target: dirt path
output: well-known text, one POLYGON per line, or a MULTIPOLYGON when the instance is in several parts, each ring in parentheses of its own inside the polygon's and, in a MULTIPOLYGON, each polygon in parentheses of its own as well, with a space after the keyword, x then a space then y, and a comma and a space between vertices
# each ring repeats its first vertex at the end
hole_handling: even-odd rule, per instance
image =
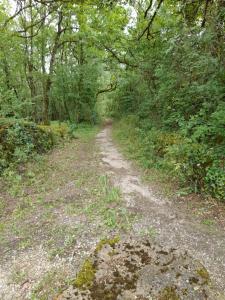
POLYGON ((164 246, 182 249, 187 249, 192 256, 199 259, 208 269, 220 289, 225 292, 225 237, 224 233, 216 229, 211 232, 194 218, 192 219, 183 212, 178 211, 174 203, 154 195, 153 191, 141 182, 141 176, 131 163, 125 160, 112 141, 110 127, 106 127, 96 136, 96 131, 91 129, 88 134, 85 130, 78 138, 56 149, 46 156, 43 160, 31 163, 21 178, 17 178, 12 186, 0 190, 0 203, 3 203, 0 213, 0 300, 52 300, 75 276, 85 258, 95 249, 97 243, 103 238, 118 235, 123 238, 131 236, 135 238, 146 237, 155 240, 164 246))
POLYGON ((67 280, 75 277, 77 270, 84 259, 100 239, 108 235, 111 228, 105 225, 105 215, 102 216, 102 210, 105 206, 101 199, 114 193, 116 198, 118 194, 111 188, 102 171, 99 167, 99 158, 95 143, 96 129, 84 129, 78 138, 59 146, 39 161, 31 163, 18 182, 12 182, 4 189, 0 190, 0 199, 4 205, 0 213, 0 300, 23 300, 27 299, 38 300, 53 299, 65 284, 67 280))
POLYGON ((98 134, 98 142, 101 148, 102 160, 109 175, 113 180, 115 186, 119 187, 126 202, 126 207, 137 213, 141 217, 133 225, 134 234, 138 234, 147 232, 154 237, 156 241, 163 245, 175 248, 185 249, 195 258, 199 259, 208 269, 221 291, 225 291, 225 233, 215 228, 212 233, 195 219, 188 216, 183 212, 178 211, 173 202, 155 196, 149 187, 141 183, 140 174, 133 168, 129 162, 124 159, 113 143, 111 136, 111 129, 108 127, 98 134))

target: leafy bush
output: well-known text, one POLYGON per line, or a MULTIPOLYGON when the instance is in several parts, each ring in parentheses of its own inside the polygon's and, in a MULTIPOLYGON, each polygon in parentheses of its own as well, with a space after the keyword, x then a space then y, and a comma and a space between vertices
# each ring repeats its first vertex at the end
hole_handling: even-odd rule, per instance
POLYGON ((53 122, 52 121, 50 125, 38 125, 38 128, 46 132, 51 133, 54 139, 60 138, 65 139, 69 136, 69 128, 67 124, 65 123, 53 122))
POLYGON ((1 147, 0 156, 0 173, 11 164, 16 164, 26 162, 28 158, 32 157, 36 153, 40 154, 46 152, 52 148, 54 144, 54 135, 52 131, 44 129, 34 123, 26 122, 22 120, 12 120, 2 119, 0 123, 0 143, 1 147))
POLYGON ((207 169, 207 174, 206 172, 205 180, 206 190, 214 197, 221 200, 225 201, 225 168, 219 166, 213 165, 213 166, 207 169))
POLYGON ((24 111, 29 109, 31 108, 31 104, 28 100, 24 101, 21 101, 21 99, 18 99, 15 94, 12 90, 4 90, 0 85, 0 118, 11 117, 15 117, 19 118, 22 117, 24 111))
POLYGON ((187 139, 182 143, 178 144, 168 147, 165 159, 171 166, 180 178, 180 180, 188 183, 193 187, 195 191, 203 191, 205 188, 205 180, 207 169, 212 165, 213 161, 213 154, 211 150, 204 144, 194 143, 191 140, 187 139))

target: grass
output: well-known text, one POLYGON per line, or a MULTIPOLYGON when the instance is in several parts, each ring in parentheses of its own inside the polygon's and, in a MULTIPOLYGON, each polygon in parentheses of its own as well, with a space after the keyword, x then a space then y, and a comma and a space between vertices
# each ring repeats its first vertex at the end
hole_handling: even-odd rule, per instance
POLYGON ((141 229, 139 233, 141 235, 139 236, 145 237, 147 237, 151 239, 157 238, 156 237, 158 233, 156 229, 154 227, 150 226, 149 227, 141 229))
POLYGON ((21 284, 26 280, 27 276, 27 272, 23 271, 20 266, 15 266, 17 267, 14 267, 12 272, 11 274, 10 281, 13 283, 17 284, 21 284))
POLYGON ((134 216, 123 207, 122 203, 122 199, 118 188, 112 187, 107 176, 99 176, 99 185, 98 189, 93 189, 93 194, 98 195, 97 201, 91 203, 84 208, 84 212, 91 220, 95 220, 95 219, 100 217, 104 226, 108 227, 109 229, 118 230, 123 230, 128 231, 131 227, 134 216))
POLYGON ((4 211, 5 206, 5 202, 3 197, 0 197, 0 217, 4 211))
POLYGON ((30 299, 33 300, 44 300, 53 299, 55 298, 51 296, 56 294, 62 292, 66 280, 65 279, 67 275, 64 270, 56 268, 53 268, 52 270, 45 273, 40 282, 36 284, 31 294, 30 299))
POLYGON ((211 219, 203 219, 202 222, 202 224, 209 226, 211 226, 215 225, 215 221, 211 219))
POLYGON ((75 137, 82 140, 83 141, 87 141, 94 137, 98 131, 100 129, 96 126, 92 126, 87 124, 79 125, 75 131, 75 137))

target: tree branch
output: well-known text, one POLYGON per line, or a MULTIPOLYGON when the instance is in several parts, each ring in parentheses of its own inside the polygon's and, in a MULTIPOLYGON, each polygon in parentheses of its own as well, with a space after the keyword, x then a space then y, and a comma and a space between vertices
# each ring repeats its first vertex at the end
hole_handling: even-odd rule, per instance
POLYGON ((71 40, 63 40, 62 42, 58 43, 58 47, 60 47, 67 43, 76 43, 79 41, 77 40, 69 39, 71 40))
POLYGON ((138 39, 139 40, 144 36, 147 31, 147 38, 150 34, 150 28, 153 23, 156 16, 164 0, 160 0, 154 13, 147 26, 139 36, 138 39))
POLYGON ((31 7, 31 5, 27 5, 27 6, 22 7, 11 16, 6 20, 3 26, 6 27, 7 24, 16 17, 24 10, 31 7))
POLYGON ((145 18, 147 18, 148 13, 151 8, 152 8, 153 0, 151 0, 149 5, 145 12, 144 17, 145 18))
POLYGON ((106 45, 104 45, 104 47, 108 52, 112 54, 112 55, 119 63, 127 65, 131 67, 138 67, 138 65, 133 64, 129 62, 124 58, 126 57, 121 58, 116 52, 106 45))
MULTIPOLYGON (((42 28, 42 24, 37 28, 36 32, 30 35, 28 35, 27 36, 26 31, 23 31, 21 32, 26 34, 24 35, 15 34, 15 36, 22 38, 23 38, 27 39, 32 38, 38 35, 41 28, 42 28)), ((16 31, 19 33, 20 33, 20 31, 16 31)))
POLYGON ((99 94, 103 93, 110 92, 114 91, 117 87, 117 82, 113 83, 110 83, 110 84, 107 88, 99 90, 96 94, 96 96, 97 98, 99 94))
POLYGON ((201 26, 203 29, 205 26, 206 20, 208 8, 210 0, 206 0, 204 11, 204 14, 201 26))

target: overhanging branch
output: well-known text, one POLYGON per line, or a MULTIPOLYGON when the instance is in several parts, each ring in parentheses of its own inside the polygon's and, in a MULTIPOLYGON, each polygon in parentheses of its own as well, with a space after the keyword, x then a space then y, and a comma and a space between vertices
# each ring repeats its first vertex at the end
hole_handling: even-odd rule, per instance
POLYGON ((160 0, 155 11, 150 20, 147 26, 139 36, 138 39, 139 40, 144 36, 147 31, 147 38, 150 34, 150 29, 158 12, 164 0, 160 0))
POLYGON ((152 8, 153 0, 151 0, 149 5, 146 10, 144 16, 144 18, 147 18, 148 13, 151 8, 152 8))
POLYGON ((117 87, 117 82, 113 82, 115 83, 110 83, 110 84, 107 88, 99 90, 96 94, 96 96, 97 98, 99 94, 103 93, 110 92, 114 91, 117 87))
POLYGON ((104 45, 105 50, 112 54, 112 55, 119 63, 124 64, 131 67, 135 67, 134 68, 138 67, 138 65, 130 63, 125 57, 125 56, 123 57, 119 56, 115 51, 106 45, 104 45))

